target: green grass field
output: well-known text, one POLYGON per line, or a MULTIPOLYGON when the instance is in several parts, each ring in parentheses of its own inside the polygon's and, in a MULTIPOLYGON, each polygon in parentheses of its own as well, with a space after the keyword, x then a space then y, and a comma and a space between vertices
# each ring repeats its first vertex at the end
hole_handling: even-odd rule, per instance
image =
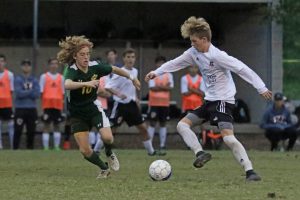
POLYGON ((290 153, 277 153, 249 151, 249 155, 252 159, 257 171, 263 177, 263 181, 254 183, 246 183, 243 171, 233 158, 230 151, 211 152, 214 158, 204 168, 196 170, 192 166, 193 156, 190 151, 169 151, 166 157, 148 157, 144 150, 117 150, 121 165, 121 170, 117 173, 113 173, 107 180, 96 180, 98 169, 85 161, 77 151, 46 152, 42 151, 0 151, 0 200, 21 200, 50 199, 93 200, 98 199, 113 200, 117 199, 140 200, 174 199, 225 200, 256 200, 270 199, 267 193, 275 193, 274 199, 300 200, 300 152, 290 153), (172 166, 173 175, 169 181, 161 182, 154 182, 148 176, 148 166, 154 160, 160 158, 169 161, 172 166))

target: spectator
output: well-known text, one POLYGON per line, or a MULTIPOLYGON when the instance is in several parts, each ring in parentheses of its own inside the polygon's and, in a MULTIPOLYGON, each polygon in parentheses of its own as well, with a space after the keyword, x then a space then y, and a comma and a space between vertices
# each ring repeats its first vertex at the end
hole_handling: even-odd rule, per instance
POLYGON ((26 125, 27 135, 27 149, 34 149, 34 138, 36 129, 37 119, 37 108, 36 101, 38 97, 39 99, 40 93, 40 89, 38 81, 31 73, 32 70, 31 61, 26 59, 21 62, 22 75, 17 76, 14 83, 15 89, 15 129, 13 149, 18 149, 19 147, 21 137, 24 125, 26 125))
POLYGON ((49 133, 51 130, 51 126, 53 123, 52 133, 53 131, 53 142, 55 150, 60 150, 61 133, 59 130, 59 124, 63 121, 64 117, 62 115, 64 96, 64 78, 60 73, 56 73, 59 66, 58 60, 55 58, 49 58, 48 63, 49 71, 41 75, 40 82, 40 88, 42 100, 42 107, 43 111, 42 120, 44 123, 42 138, 42 142, 44 150, 49 150, 49 133))
MULTIPOLYGON (((154 136, 156 123, 159 122, 159 128, 160 148, 158 152, 159 155, 166 155, 166 143, 167 133, 166 122, 169 117, 170 95, 170 91, 174 86, 173 75, 170 73, 166 73, 160 76, 159 76, 154 79, 149 81, 149 108, 148 117, 149 121, 148 132, 152 141, 154 136)), ((156 69, 166 62, 166 58, 162 56, 158 56, 155 60, 156 69)))
POLYGON ((294 145, 297 138, 296 128, 295 127, 292 123, 291 118, 291 114, 284 104, 284 97, 282 93, 276 93, 274 96, 274 102, 266 111, 263 117, 263 120, 261 126, 266 131, 265 134, 271 144, 271 151, 277 150, 279 141, 289 140, 288 145, 286 149, 287 151, 292 150, 294 145))
POLYGON ((2 130, 1 132, 2 125, 2 121, 8 122, 8 130, 10 142, 10 146, 12 149, 13 145, 14 125, 13 119, 13 115, 12 104, 13 106, 12 99, 12 95, 14 88, 14 78, 13 73, 6 69, 6 56, 1 54, 0 57, 0 149, 3 149, 2 140, 2 130))
POLYGON ((106 59, 107 63, 113 66, 122 67, 122 64, 118 63, 117 61, 118 55, 116 50, 114 49, 110 49, 106 51, 105 56, 106 54, 106 59))
POLYGON ((184 117, 185 116, 187 112, 199 107, 203 104, 203 100, 204 94, 201 89, 202 77, 199 75, 197 66, 189 66, 188 69, 188 73, 181 78, 181 84, 182 104, 182 113, 184 113, 184 117))

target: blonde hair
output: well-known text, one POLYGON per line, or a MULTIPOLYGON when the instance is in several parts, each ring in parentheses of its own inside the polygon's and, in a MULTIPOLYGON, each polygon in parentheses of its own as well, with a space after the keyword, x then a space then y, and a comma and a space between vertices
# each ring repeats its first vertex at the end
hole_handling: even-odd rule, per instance
POLYGON ((60 63, 69 64, 73 64, 74 62, 74 56, 80 49, 84 47, 88 47, 91 50, 93 46, 93 43, 89 41, 89 39, 84 36, 68 36, 63 40, 59 42, 59 45, 61 49, 58 53, 57 56, 57 58, 60 63))
POLYGON ((188 38, 192 35, 195 35, 201 38, 202 37, 206 37, 210 42, 212 36, 210 26, 206 21, 204 18, 197 18, 193 16, 191 17, 190 17, 182 24, 181 29, 181 33, 183 38, 188 38))

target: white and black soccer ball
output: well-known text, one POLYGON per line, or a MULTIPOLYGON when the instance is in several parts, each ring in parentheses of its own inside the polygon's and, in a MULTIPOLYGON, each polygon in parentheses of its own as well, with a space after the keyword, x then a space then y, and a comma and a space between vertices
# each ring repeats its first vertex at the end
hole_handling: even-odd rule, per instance
POLYGON ((149 174, 152 180, 157 181, 163 181, 167 180, 171 177, 172 171, 171 166, 167 161, 163 160, 155 160, 154 163, 153 161, 149 167, 149 174))

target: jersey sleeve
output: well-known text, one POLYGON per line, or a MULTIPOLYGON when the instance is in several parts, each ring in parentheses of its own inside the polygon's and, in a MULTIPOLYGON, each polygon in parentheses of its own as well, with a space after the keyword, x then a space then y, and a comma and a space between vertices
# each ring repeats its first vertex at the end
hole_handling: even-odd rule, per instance
POLYGON ((98 73, 101 77, 104 76, 105 76, 111 73, 112 73, 112 66, 108 64, 102 64, 102 63, 96 66, 97 75, 98 73))
POLYGON ((151 81, 150 79, 148 84, 149 88, 151 88, 155 87, 155 82, 152 78, 151 81))
POLYGON ((173 74, 171 73, 169 73, 169 77, 170 87, 173 88, 174 88, 174 83, 173 74))
POLYGON ((186 78, 186 76, 182 76, 184 77, 181 77, 181 94, 188 92, 188 86, 186 78))
POLYGON ((13 73, 9 71, 9 75, 8 73, 10 82, 11 93, 12 92, 14 91, 14 74, 13 73))
POLYGON ((42 74, 39 81, 40 88, 40 92, 43 93, 45 84, 45 74, 42 74))
POLYGON ((233 57, 228 55, 226 52, 218 50, 218 51, 215 52, 214 56, 217 63, 223 68, 227 69, 236 73, 245 67, 247 67, 244 63, 237 59, 233 57))

